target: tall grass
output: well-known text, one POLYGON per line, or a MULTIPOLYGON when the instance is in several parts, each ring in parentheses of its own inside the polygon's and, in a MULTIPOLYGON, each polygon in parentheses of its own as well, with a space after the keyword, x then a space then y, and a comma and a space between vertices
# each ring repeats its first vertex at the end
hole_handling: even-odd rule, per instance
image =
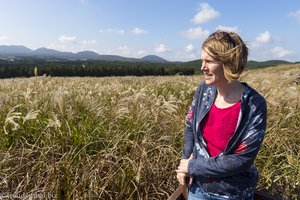
POLYGON ((285 199, 300 199, 300 113, 300 65, 286 65, 281 67, 268 68, 256 71, 248 71, 243 77, 248 83, 259 90, 266 98, 268 106, 268 127, 264 143, 257 159, 256 163, 260 170, 261 176, 259 187, 262 190, 266 190, 273 194, 281 196, 285 199))
MULTIPOLYGON (((119 77, 97 78, 66 78, 38 77, 0 80, 0 106, 2 111, 0 115, 0 194, 8 198, 18 195, 28 199, 38 194, 42 199, 166 199, 178 186, 174 171, 178 165, 183 144, 183 132, 185 116, 195 90, 202 77, 198 76, 188 77, 177 76, 173 77, 119 77)), ((256 163, 261 173, 259 188, 288 199, 299 199, 300 166, 299 155, 300 136, 299 132, 300 122, 299 99, 300 87, 297 80, 300 75, 300 64, 259 70, 252 70, 245 73, 242 79, 258 90, 267 98, 269 121, 265 140, 256 163)))

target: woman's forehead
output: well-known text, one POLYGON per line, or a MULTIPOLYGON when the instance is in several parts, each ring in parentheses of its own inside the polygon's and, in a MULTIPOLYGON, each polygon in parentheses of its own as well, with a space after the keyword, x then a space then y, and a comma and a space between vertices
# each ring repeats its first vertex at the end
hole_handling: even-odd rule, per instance
POLYGON ((209 58, 213 58, 210 54, 208 50, 209 49, 202 49, 201 52, 201 57, 209 58))

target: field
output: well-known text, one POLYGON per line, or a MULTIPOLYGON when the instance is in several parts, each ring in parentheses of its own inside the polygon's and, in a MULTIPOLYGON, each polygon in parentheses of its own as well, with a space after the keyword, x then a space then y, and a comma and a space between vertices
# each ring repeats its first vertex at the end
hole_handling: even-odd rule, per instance
MULTIPOLYGON (((183 141, 184 118, 196 88, 202 77, 198 76, 142 77, 73 78, 59 78, 43 76, 0 80, 0 106, 2 111, 0 115, 0 198, 15 199, 109 199, 117 200, 130 199, 166 199, 178 186, 174 171, 179 163, 183 141)), ((268 105, 268 127, 263 145, 256 162, 261 175, 258 188, 280 196, 284 199, 300 199, 300 64, 294 64, 246 71, 241 79, 260 92, 266 98, 268 105)))

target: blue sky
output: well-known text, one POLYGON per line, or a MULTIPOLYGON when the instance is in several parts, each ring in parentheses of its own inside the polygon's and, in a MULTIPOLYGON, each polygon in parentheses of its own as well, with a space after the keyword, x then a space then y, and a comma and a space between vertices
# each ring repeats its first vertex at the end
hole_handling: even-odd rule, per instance
POLYGON ((148 55, 154 54, 171 61, 187 61, 199 59, 203 40, 211 33, 217 29, 231 30, 238 32, 247 44, 250 50, 249 60, 263 61, 273 59, 281 59, 291 61, 300 61, 300 0, 253 0, 249 1, 237 0, 209 0, 205 1, 197 0, 74 0, 0 0, 0 45, 23 45, 34 50, 41 47, 45 47, 61 51, 79 52, 85 50, 90 50, 102 54, 108 54, 139 58, 148 55))

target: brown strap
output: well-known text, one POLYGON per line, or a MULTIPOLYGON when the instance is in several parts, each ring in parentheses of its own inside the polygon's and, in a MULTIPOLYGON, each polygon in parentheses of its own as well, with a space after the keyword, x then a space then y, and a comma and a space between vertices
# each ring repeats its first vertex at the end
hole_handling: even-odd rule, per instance
POLYGON ((167 199, 169 200, 187 200, 188 192, 187 186, 183 185, 181 185, 181 186, 177 188, 175 192, 167 199))
POLYGON ((261 191, 255 191, 254 194, 254 200, 280 200, 280 198, 278 198, 274 196, 273 196, 261 191))

